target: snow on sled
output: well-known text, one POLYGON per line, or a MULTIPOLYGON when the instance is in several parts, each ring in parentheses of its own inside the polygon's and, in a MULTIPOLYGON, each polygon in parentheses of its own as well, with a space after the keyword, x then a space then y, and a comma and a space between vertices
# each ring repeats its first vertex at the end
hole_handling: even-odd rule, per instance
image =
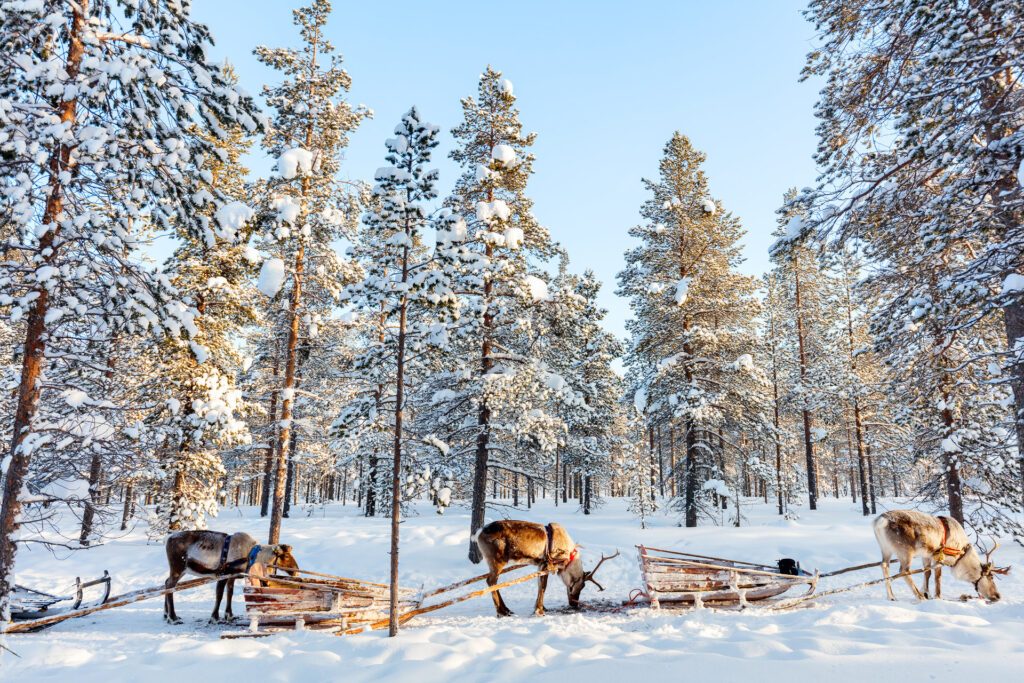
POLYGON ((807 587, 805 595, 812 595, 817 588, 818 572, 811 574, 801 569, 798 562, 790 559, 779 560, 776 565, 760 564, 648 547, 637 545, 638 557, 645 588, 635 591, 631 599, 646 598, 652 608, 671 607, 745 607, 751 603, 771 603, 773 599, 796 587, 807 587))
POLYGON ((103 577, 84 582, 76 577, 73 595, 56 595, 17 584, 11 596, 11 617, 13 621, 25 621, 39 619, 77 610, 105 604, 110 597, 111 581, 108 571, 104 570, 103 577), (85 590, 99 585, 104 585, 102 596, 90 603, 83 605, 85 590), (62 603, 71 603, 67 605, 57 606, 62 603))
MULTIPOLYGON (((343 630, 354 624, 375 621, 387 617, 389 606, 389 585, 292 568, 288 572, 296 572, 295 576, 276 575, 271 577, 249 576, 243 589, 243 595, 250 631, 224 634, 226 638, 266 635, 284 630, 318 629, 343 630)), ((422 601, 421 591, 401 587, 399 603, 401 610, 417 609, 422 601)))

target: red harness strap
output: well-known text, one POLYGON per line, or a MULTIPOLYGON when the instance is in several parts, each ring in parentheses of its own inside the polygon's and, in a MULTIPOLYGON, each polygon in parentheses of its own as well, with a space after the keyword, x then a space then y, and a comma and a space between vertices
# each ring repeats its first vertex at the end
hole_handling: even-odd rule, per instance
MULTIPOLYGON (((547 537, 546 558, 546 563, 550 566, 556 564, 551 561, 551 557, 553 548, 553 535, 554 531, 551 524, 547 524, 545 527, 547 537)), ((574 547, 571 552, 566 562, 557 564, 563 569, 573 562, 577 555, 577 548, 574 547)))
POLYGON ((938 518, 942 524, 943 534, 940 552, 944 557, 958 558, 964 553, 963 549, 955 548, 946 545, 949 533, 949 526, 948 519, 943 516, 939 516, 938 518))

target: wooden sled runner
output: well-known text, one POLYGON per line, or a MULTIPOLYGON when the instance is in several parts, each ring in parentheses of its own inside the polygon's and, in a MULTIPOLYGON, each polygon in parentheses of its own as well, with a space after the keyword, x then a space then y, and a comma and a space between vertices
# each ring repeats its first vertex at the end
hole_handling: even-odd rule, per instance
POLYGON ((800 569, 794 561, 780 561, 779 565, 760 564, 647 547, 638 544, 638 559, 645 587, 631 596, 631 602, 645 598, 655 610, 664 607, 745 607, 752 603, 771 603, 773 599, 798 586, 807 586, 806 596, 812 595, 817 588, 818 572, 812 574, 800 569))
POLYGON ((76 577, 73 595, 56 595, 17 584, 16 583, 11 598, 11 620, 20 622, 45 618, 105 604, 110 597, 111 581, 109 574, 105 569, 102 577, 84 582, 80 578, 76 577), (103 585, 102 595, 98 599, 83 605, 84 596, 87 589, 103 585), (71 604, 55 607, 61 603, 71 604))

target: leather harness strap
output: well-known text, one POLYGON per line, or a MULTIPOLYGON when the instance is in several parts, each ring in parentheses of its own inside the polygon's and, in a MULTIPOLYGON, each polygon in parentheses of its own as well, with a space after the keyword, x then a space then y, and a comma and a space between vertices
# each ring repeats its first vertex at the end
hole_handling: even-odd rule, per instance
POLYGON ((225 536, 222 547, 218 567, 218 573, 223 573, 227 567, 227 558, 232 537, 230 534, 225 536))
POLYGON ((941 554, 945 558, 953 558, 954 562, 966 553, 966 548, 954 548, 947 545, 949 533, 949 522, 947 518, 943 516, 938 517, 942 525, 943 533, 941 547, 937 554, 941 554))
POLYGON ((553 525, 549 523, 545 527, 547 538, 545 554, 545 566, 556 566, 563 569, 573 562, 577 554, 577 549, 574 547, 570 553, 568 558, 565 562, 553 563, 551 559, 553 548, 553 538, 554 532, 553 525))

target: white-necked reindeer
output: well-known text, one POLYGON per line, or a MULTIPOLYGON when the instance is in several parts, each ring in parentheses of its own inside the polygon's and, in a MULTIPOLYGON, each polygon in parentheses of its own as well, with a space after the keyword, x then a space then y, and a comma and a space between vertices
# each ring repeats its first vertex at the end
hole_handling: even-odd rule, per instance
POLYGON ((903 576, 918 599, 928 599, 930 573, 935 570, 935 598, 941 598, 941 574, 943 565, 950 567, 955 578, 972 583, 980 596, 994 602, 1001 599, 993 575, 1007 573, 1010 568, 995 568, 990 560, 998 545, 987 551, 984 563, 970 542, 962 526, 954 519, 942 516, 938 517, 911 510, 894 510, 882 514, 873 521, 873 529, 882 553, 882 570, 889 600, 895 600, 890 579, 889 562, 894 555, 900 562, 900 573, 908 572, 914 557, 921 557, 924 570, 923 593, 909 576, 903 576))

